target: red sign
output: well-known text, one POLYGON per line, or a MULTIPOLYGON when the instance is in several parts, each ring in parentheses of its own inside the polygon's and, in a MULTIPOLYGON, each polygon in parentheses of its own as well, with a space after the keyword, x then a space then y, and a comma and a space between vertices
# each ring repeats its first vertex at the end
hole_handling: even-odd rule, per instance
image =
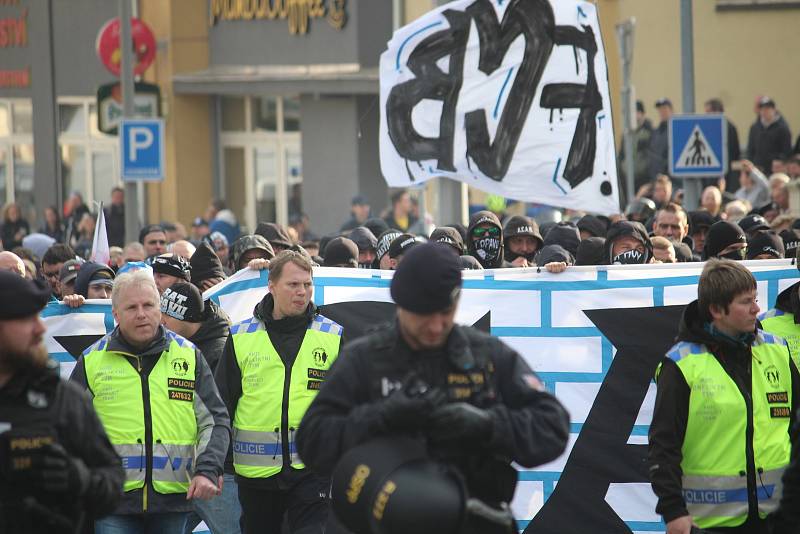
MULTIPOLYGON (((119 76, 121 67, 122 55, 120 47, 120 29, 121 25, 119 19, 115 18, 107 22, 101 29, 97 37, 96 46, 97 55, 106 68, 115 76, 119 76)), ((131 18, 131 33, 133 42, 134 60, 134 75, 141 75, 152 63, 155 57, 156 49, 155 36, 147 25, 137 18, 131 18)))

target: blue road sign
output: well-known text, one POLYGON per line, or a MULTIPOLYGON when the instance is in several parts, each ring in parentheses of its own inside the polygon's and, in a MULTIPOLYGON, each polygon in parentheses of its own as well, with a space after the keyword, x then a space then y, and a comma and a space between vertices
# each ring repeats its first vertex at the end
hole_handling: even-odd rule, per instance
POLYGON ((722 114, 704 114, 702 115, 676 115, 671 118, 669 124, 669 175, 677 177, 716 177, 726 174, 728 165, 727 142, 727 122, 722 114))
POLYGON ((146 181, 163 181, 164 177, 165 150, 164 143, 164 121, 160 119, 125 119, 120 124, 119 131, 122 180, 127 182, 146 181))

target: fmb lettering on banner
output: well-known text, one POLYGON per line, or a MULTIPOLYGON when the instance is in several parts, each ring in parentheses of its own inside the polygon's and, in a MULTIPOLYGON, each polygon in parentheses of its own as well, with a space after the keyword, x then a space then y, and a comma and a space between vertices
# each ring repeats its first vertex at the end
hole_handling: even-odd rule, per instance
POLYGON ((678 177, 718 177, 724 175, 727 171, 728 158, 727 149, 727 125, 726 120, 722 114, 711 114, 707 115, 683 115, 671 117, 669 124, 669 174, 678 177))
POLYGON ((164 156, 165 152, 164 141, 164 121, 160 119, 130 119, 121 121, 120 128, 121 173, 123 181, 164 181, 164 156))

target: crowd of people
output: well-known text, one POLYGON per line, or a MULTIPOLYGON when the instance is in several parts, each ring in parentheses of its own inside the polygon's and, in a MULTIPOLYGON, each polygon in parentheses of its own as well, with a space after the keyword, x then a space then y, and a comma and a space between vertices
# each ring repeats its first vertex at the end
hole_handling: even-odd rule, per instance
MULTIPOLYGON (((454 325, 463 269, 538 268, 557 275, 577 266, 705 262, 695 302, 686 307, 676 343, 656 372, 658 391, 650 439, 651 481, 669 534, 689 534, 697 525, 709 532, 788 533, 797 526, 798 466, 791 463, 792 430, 800 388, 799 283, 782 292, 774 309, 759 315, 754 277, 739 261, 800 257, 800 224, 789 207, 789 182, 800 177, 800 156, 785 149, 788 130, 769 97, 758 100, 759 119, 750 131, 748 160, 739 160, 735 190, 729 176, 707 184, 697 210, 684 208, 681 187, 655 159, 637 167, 645 178, 624 213, 608 216, 550 210, 547 221, 511 211, 493 197, 466 224, 432 224, 407 190, 397 190, 380 216, 374 216, 366 197, 355 196, 342 227, 314 235, 309 217, 296 212, 288 227, 265 221, 252 230, 241 228, 233 212, 216 199, 187 229, 177 222, 146 225, 135 242, 124 243, 124 191, 116 187, 103 214, 111 247, 109 263, 90 261, 97 217, 75 192, 61 210, 45 209, 43 227, 33 233, 13 202, 4 208, 0 265, 0 449, 14 460, 0 467, 0 532, 87 531, 100 533, 191 532, 202 519, 214 533, 277 531, 316 532, 427 532, 434 515, 442 532, 509 533, 516 529, 509 507, 516 479, 510 462, 532 467, 558 458, 568 443, 570 418, 518 354, 487 334, 454 325), (312 302, 314 266, 394 270, 390 293, 397 307, 395 324, 359 339, 312 302), (57 380, 41 343, 44 330, 38 314, 48 301, 79 309, 89 299, 111 299, 116 328, 84 350, 67 385, 57 380), (243 269, 269 269, 268 292, 246 320, 235 323, 203 293, 243 269), (398 477, 365 504, 358 498, 371 469, 398 477), (418 505, 392 514, 377 528, 390 498, 418 505), (729 445, 712 455, 696 454, 720 441, 729 445), (422 494, 433 513, 427 517, 418 504, 422 494), (470 498, 448 500, 453 487, 470 498), (784 491, 776 490, 786 471, 784 491)), ((660 152, 662 141, 655 130, 637 143, 637 152, 660 152)), ((672 106, 666 98, 656 104, 665 121, 672 106)), ((723 112, 719 101, 708 102, 709 111, 723 112)))

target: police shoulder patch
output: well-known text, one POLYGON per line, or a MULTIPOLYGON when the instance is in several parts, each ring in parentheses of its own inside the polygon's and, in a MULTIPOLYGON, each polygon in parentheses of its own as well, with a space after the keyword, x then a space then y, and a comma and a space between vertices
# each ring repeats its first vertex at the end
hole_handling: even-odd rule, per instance
POLYGON ((314 316, 309 328, 323 332, 333 334, 341 337, 343 332, 343 327, 337 323, 320 314, 314 316))

